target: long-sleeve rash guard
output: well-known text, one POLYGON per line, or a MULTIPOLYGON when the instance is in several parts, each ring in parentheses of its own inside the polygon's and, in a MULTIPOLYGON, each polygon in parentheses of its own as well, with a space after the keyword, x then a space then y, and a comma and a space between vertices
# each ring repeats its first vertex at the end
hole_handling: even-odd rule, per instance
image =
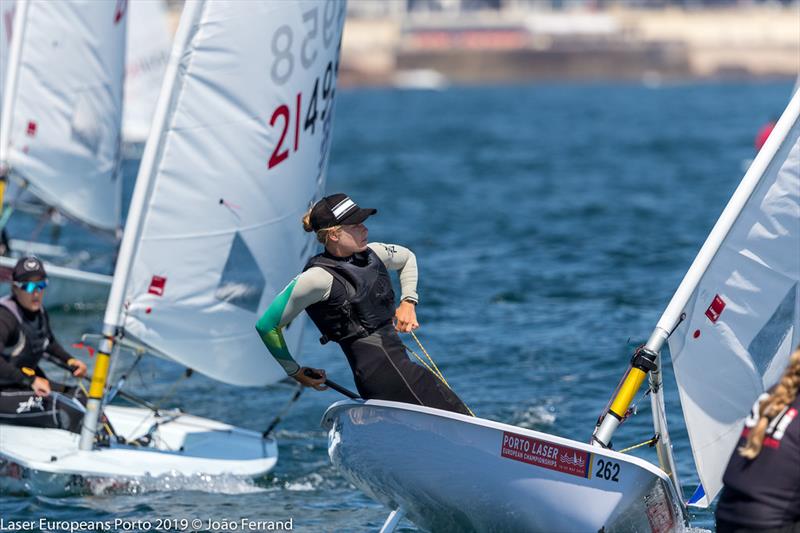
MULTIPOLYGON (((290 354, 281 330, 307 307, 312 304, 329 299, 334 277, 323 268, 313 267, 296 276, 275 298, 256 324, 256 328, 262 340, 272 355, 290 376, 296 374, 300 366, 290 354)), ((408 249, 398 245, 378 243, 371 243, 367 246, 376 253, 388 270, 399 271, 401 291, 401 300, 418 301, 417 291, 418 273, 415 255, 408 249)))

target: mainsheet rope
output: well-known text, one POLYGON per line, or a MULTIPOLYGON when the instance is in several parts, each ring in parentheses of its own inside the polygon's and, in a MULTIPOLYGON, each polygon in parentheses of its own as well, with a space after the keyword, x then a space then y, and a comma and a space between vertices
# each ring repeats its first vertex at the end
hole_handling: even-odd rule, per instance
MULTIPOLYGON (((432 358, 424 347, 415 333, 412 330, 410 333, 430 363, 429 365, 412 349, 408 346, 404 344, 404 347, 416 357, 424 367, 437 377, 440 381, 452 391, 452 387, 451 387, 438 367, 432 358)), ((462 402, 472 416, 475 416, 474 412, 462 401, 462 402)))

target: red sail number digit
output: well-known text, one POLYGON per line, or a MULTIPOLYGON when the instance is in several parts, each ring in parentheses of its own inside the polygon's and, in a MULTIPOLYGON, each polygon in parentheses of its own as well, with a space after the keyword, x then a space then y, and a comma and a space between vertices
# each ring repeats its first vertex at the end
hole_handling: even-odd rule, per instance
POLYGON ((269 160, 268 169, 270 169, 277 165, 286 159, 289 154, 289 150, 285 149, 282 153, 280 150, 287 134, 289 124, 290 114, 288 106, 284 104, 278 107, 273 114, 270 121, 270 126, 274 126, 279 117, 283 117, 284 123, 282 134, 269 160))

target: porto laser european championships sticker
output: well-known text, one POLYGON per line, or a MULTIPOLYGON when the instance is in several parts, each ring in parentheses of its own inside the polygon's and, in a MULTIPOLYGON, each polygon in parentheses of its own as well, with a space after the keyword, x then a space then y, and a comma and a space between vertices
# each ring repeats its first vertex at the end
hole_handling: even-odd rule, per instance
POLYGON ((504 431, 501 448, 501 456, 510 459, 561 472, 585 478, 590 478, 591 453, 573 448, 529 437, 504 431))

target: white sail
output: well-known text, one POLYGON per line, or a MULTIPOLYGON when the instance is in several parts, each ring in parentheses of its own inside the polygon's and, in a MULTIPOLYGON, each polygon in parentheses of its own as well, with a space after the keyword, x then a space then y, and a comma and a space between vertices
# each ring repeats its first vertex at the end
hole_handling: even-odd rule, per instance
POLYGON ((128 0, 127 53, 125 75, 123 113, 123 141, 130 143, 143 143, 147 138, 161 87, 172 44, 172 37, 169 25, 167 8, 164 0, 128 0))
POLYGON ((685 318, 669 338, 669 345, 687 427, 701 486, 689 503, 700 506, 708 506, 721 488, 723 472, 739 437, 743 420, 758 395, 777 381, 800 337, 800 121, 800 93, 796 93, 719 220, 660 322, 658 327, 669 332, 683 311, 685 318))
MULTIPOLYGON (((14 15, 16 8, 16 0, 3 0, 0 4, 0 102, 2 102, 2 97, 4 93, 4 87, 6 80, 6 70, 9 63, 9 53, 13 31, 13 25, 14 15)), ((1 115, 3 110, 0 110, 1 115)))
POLYGON ((9 69, 17 69, 17 78, 13 88, 5 87, 4 114, 10 115, 9 128, 1 132, 2 153, 12 171, 27 181, 31 191, 43 200, 66 214, 92 226, 112 230, 118 227, 120 208, 120 183, 118 171, 123 71, 125 43, 125 2, 98 2, 90 0, 77 0, 70 2, 29 2, 26 17, 15 16, 14 32, 24 29, 17 53, 12 46, 9 69))
MULTIPOLYGON (((314 248, 312 235, 302 232, 300 218, 324 187, 331 136, 338 55, 346 3, 319 0, 258 2, 206 0, 195 7, 193 19, 181 20, 180 36, 186 23, 187 44, 177 41, 173 56, 181 59, 174 79, 167 79, 145 152, 128 220, 107 315, 113 314, 115 292, 124 286, 124 330, 164 356, 224 382, 239 385, 261 385, 276 381, 285 375, 265 349, 254 329, 258 314, 301 269, 314 248), (130 274, 123 266, 130 260, 130 274)), ((298 321, 286 330, 289 348, 297 354, 303 321, 298 321)))

